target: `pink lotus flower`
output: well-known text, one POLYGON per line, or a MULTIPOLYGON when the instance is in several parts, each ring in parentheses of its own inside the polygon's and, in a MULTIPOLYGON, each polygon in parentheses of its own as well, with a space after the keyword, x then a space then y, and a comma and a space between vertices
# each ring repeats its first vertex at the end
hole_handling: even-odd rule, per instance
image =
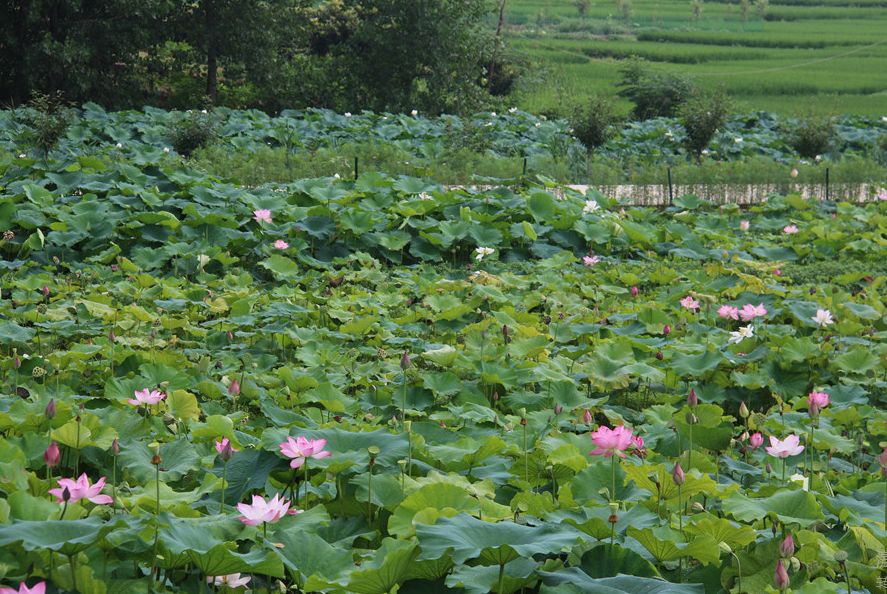
POLYGON ((763 445, 764 441, 762 434, 759 432, 754 432, 750 437, 749 442, 752 449, 756 449, 762 445, 763 445))
POLYGON ((283 240, 276 240, 273 245, 274 248, 280 250, 285 250, 289 248, 289 244, 285 241, 283 240))
POLYGON ((877 195, 879 201, 887 201, 887 188, 880 188, 877 195))
POLYGON ((818 415, 821 410, 829 405, 830 402, 828 393, 820 392, 811 392, 808 396, 807 401, 809 414, 814 417, 818 415))
POLYGON ((794 234, 799 232, 799 228, 795 225, 791 224, 792 225, 788 225, 783 228, 783 232, 786 234, 794 234))
POLYGON ((623 458, 626 456, 624 452, 632 443, 632 431, 623 425, 614 428, 613 430, 603 425, 590 435, 597 448, 590 453, 590 455, 602 455, 605 457, 610 457, 617 455, 623 458))
POLYGON ((739 315, 743 321, 750 321, 757 317, 764 317, 768 312, 761 302, 756 306, 749 304, 745 304, 741 310, 738 311, 739 315))
POLYGON ((258 209, 253 212, 254 216, 254 219, 258 222, 272 223, 271 211, 267 209, 258 209))
POLYGON ((287 441, 279 444, 280 451, 285 456, 292 459, 290 466, 293 468, 298 468, 302 466, 308 458, 320 459, 331 456, 331 452, 323 450, 327 442, 325 439, 310 440, 301 436, 296 439, 288 436, 287 441))
POLYGON ((799 437, 793 434, 788 436, 784 440, 780 440, 773 436, 769 436, 770 445, 765 448, 768 454, 775 457, 785 458, 797 455, 804 451, 805 447, 799 444, 799 437))
POLYGON ((750 228, 750 224, 748 220, 741 220, 739 226, 741 231, 746 231, 750 228))
POLYGON ((237 508, 241 514, 240 521, 247 525, 255 526, 262 523, 273 523, 277 521, 286 514, 293 515, 300 512, 294 509, 290 510, 290 502, 276 495, 267 501, 262 497, 258 495, 252 495, 252 504, 238 503, 237 508))
POLYGON ((223 438, 222 440, 214 442, 215 448, 220 457, 225 461, 230 460, 234 452, 238 451, 231 444, 228 438, 223 438))
POLYGON ((156 390, 149 391, 149 389, 145 388, 146 389, 134 391, 135 399, 129 399, 128 403, 136 406, 145 405, 153 405, 160 402, 166 398, 166 394, 156 390))
POLYGON ((8 587, 4 587, 0 588, 0 594, 45 594, 45 581, 41 581, 30 588, 26 586, 25 582, 20 582, 18 590, 8 587))
POLYGON ((699 301, 695 299, 692 296, 688 295, 680 300, 680 305, 689 310, 694 310, 699 309, 700 305, 699 301))
POLYGON ((228 575, 207 577, 207 583, 217 586, 226 586, 229 588, 236 588, 247 585, 251 580, 250 576, 241 577, 240 572, 228 575))
POLYGON ((583 261, 584 265, 588 267, 592 267, 596 264, 600 262, 600 257, 596 255, 591 256, 584 256, 583 261))
POLYGON ((718 310, 718 315, 722 318, 735 320, 739 320, 739 310, 737 307, 728 305, 722 305, 718 310))
POLYGON ((86 474, 84 473, 76 480, 64 478, 58 480, 58 488, 49 490, 49 493, 56 496, 58 503, 65 503, 64 492, 66 488, 68 492, 68 502, 73 503, 82 499, 86 499, 97 505, 104 505, 114 502, 110 496, 100 494, 106 482, 106 477, 101 477, 95 484, 90 485, 86 474))

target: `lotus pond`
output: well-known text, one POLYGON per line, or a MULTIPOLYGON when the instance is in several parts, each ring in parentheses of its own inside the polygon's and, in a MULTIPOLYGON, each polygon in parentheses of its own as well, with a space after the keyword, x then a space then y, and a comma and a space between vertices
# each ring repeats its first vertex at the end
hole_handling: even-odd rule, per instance
POLYGON ((684 196, 665 210, 623 207, 602 197, 567 192, 561 200, 542 186, 486 191, 450 190, 416 179, 367 174, 354 181, 319 179, 245 189, 188 168, 155 148, 134 160, 84 153, 47 161, 9 155, 0 160, 0 566, 0 592, 146 593, 151 592, 561 593, 880 592, 884 583, 887 499, 887 377, 887 203, 812 203, 787 195, 745 211, 684 196))

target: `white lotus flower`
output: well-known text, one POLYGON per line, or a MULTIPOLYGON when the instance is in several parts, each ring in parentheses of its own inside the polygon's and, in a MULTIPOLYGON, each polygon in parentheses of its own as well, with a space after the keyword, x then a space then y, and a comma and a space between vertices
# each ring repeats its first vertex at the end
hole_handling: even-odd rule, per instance
POLYGON ((19 160, 20 159, 24 159, 28 156, 24 153, 22 153, 18 155, 19 160))
POLYGON ((344 115, 347 118, 353 117, 352 116, 351 112, 345 112, 344 115))
POLYGON ((735 137, 734 139, 734 143, 739 144, 743 142, 743 138, 739 137, 735 137))
POLYGON ((512 107, 510 108, 509 108, 508 112, 513 114, 517 112, 517 108, 516 107, 512 107))
POLYGON ((411 114, 414 118, 415 117, 418 115, 418 111, 415 109, 414 108, 411 112, 411 114))
POLYGON ((475 259, 480 262, 485 256, 493 254, 496 251, 492 248, 486 247, 479 247, 475 249, 475 259))
POLYGON ((426 192, 421 192, 417 197, 421 200, 432 200, 432 196, 426 192))
POLYGON ((599 204, 594 200, 586 200, 586 201, 582 212, 586 214, 595 212, 600 209, 599 204))
POLYGON ((163 152, 167 154, 169 154, 171 149, 169 148, 171 147, 164 147, 163 152))
POLYGON ((211 261, 211 257, 205 254, 199 254, 197 257, 198 265, 201 270, 211 261))
POLYGON ((122 143, 118 142, 115 146, 118 149, 122 149, 123 147, 122 143))
POLYGON ((534 125, 534 127, 539 128, 537 127, 541 127, 541 123, 540 122, 536 122, 534 125))
POLYGON ((816 315, 811 318, 815 323, 821 327, 825 327, 833 323, 834 323, 831 312, 828 310, 821 309, 817 309, 816 315))
POLYGON ((754 330, 752 325, 748 325, 743 327, 740 327, 738 331, 730 332, 730 337, 728 340, 728 344, 736 344, 747 338, 752 338, 753 336, 754 330))

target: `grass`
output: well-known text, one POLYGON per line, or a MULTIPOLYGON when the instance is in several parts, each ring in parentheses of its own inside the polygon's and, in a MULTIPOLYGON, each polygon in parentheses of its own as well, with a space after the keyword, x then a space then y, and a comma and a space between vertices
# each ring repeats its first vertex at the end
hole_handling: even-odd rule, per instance
POLYGON ((509 5, 507 34, 514 51, 524 56, 536 71, 515 91, 515 103, 530 111, 565 114, 591 92, 614 96, 622 60, 634 54, 649 60, 654 68, 687 74, 704 87, 722 87, 735 99, 739 108, 750 110, 767 109, 790 115, 839 112, 879 117, 887 114, 887 9, 887 0, 771 0, 763 19, 752 5, 744 21, 737 3, 720 0, 704 2, 700 19, 694 19, 689 3, 683 0, 631 0, 631 19, 622 19, 615 0, 591 2, 587 16, 581 18, 572 0, 514 0, 509 5))

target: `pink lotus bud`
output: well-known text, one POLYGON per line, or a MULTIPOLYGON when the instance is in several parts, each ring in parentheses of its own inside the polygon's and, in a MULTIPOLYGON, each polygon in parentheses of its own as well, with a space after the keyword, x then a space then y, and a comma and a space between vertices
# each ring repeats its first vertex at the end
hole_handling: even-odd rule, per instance
POLYGON ((44 297, 48 297, 50 293, 50 288, 49 290, 48 286, 44 285, 41 290, 41 292, 44 297))
POLYGON ((786 590, 790 584, 790 580, 786 569, 781 558, 777 562, 776 568, 774 574, 774 582, 777 588, 781 591, 786 590))
POLYGON ((675 465, 672 475, 673 480, 675 484, 679 486, 684 484, 685 480, 685 473, 680 465, 678 461, 675 465))
POLYGON ((664 356, 662 352, 663 351, 657 351, 656 355, 655 356, 657 360, 663 360, 664 356))
POLYGON ((795 546, 792 534, 788 534, 785 538, 780 544, 779 549, 780 555, 785 558, 789 558, 793 556, 795 552, 795 546))
POLYGON ((20 357, 16 356, 15 356, 13 360, 13 366, 16 370, 17 369, 21 367, 22 361, 20 357))
MULTIPOLYGON (((583 420, 585 423, 590 425, 593 421, 593 416, 590 410, 586 409, 585 410, 583 414, 583 420)), ((887 452, 887 449, 885 449, 885 452, 887 452)))
POLYGON ((768 461, 765 466, 765 471, 767 475, 772 474, 772 467, 770 463, 768 461))
POLYGON ((763 444, 764 440, 762 435, 760 432, 756 432, 751 435, 750 440, 750 444, 753 449, 755 449, 759 447, 763 444))
POLYGON ((556 404, 554 408, 554 411, 556 415, 560 415, 562 413, 563 409, 563 408, 560 404, 556 404))
POLYGON ((404 351, 404 352, 400 361, 400 365, 401 369, 405 371, 407 369, 411 366, 411 360, 408 351, 404 351))
POLYGON ((57 407, 54 399, 50 399, 50 400, 46 406, 44 411, 45 417, 49 420, 53 419, 57 413, 57 407))
POLYGON ((115 438, 112 442, 111 447, 111 451, 114 456, 115 456, 119 455, 120 451, 119 443, 118 439, 115 438))
POLYGON ((630 290, 630 293, 632 297, 637 297, 639 293, 639 290, 637 286, 632 286, 630 290))
POLYGON ((773 274, 776 276, 781 276, 782 272, 781 273, 781 269, 778 268, 774 270, 773 274))
POLYGON ((228 391, 229 395, 234 396, 238 396, 241 392, 241 387, 239 382, 237 379, 233 379, 230 383, 228 387, 228 391))
POLYGON ((108 334, 108 338, 109 342, 113 343, 116 342, 116 335, 112 329, 108 334))
POLYGON ((671 330, 671 329, 670 325, 666 324, 663 328, 663 334, 667 336, 668 335, 670 334, 671 330))
POLYGON ((226 334, 227 339, 229 342, 233 342, 234 340, 234 336, 233 332, 229 330, 226 334))
POLYGON ((744 443, 746 441, 749 439, 749 433, 746 431, 742 431, 744 432, 740 435, 739 440, 744 443))
POLYGON ((47 467, 52 468, 58 465, 60 461, 60 452, 58 446, 55 442, 51 442, 47 449, 45 451, 43 457, 47 467))
POLYGON ((506 323, 506 325, 503 325, 502 329, 502 333, 505 338, 507 339, 509 336, 509 328, 506 323))
POLYGON ((688 406, 692 407, 696 407, 698 404, 698 398, 694 389, 691 388, 687 398, 687 402, 688 406))

